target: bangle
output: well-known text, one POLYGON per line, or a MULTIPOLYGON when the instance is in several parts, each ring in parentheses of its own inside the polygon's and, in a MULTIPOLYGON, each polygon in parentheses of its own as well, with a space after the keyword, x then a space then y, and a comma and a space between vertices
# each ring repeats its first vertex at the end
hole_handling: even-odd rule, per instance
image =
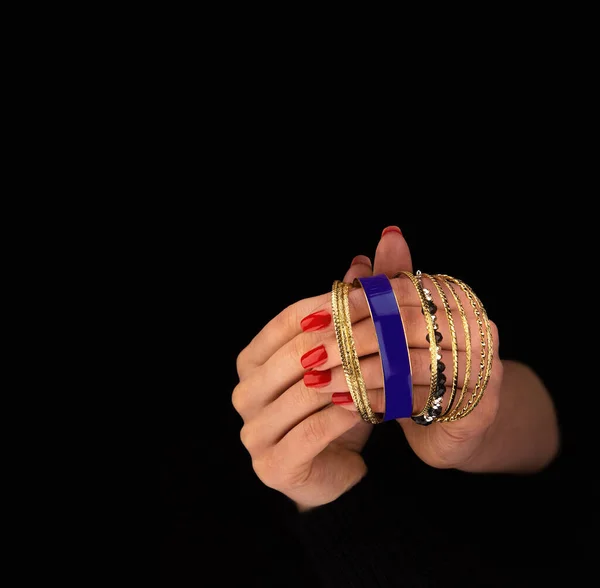
POLYGON ((431 276, 427 274, 421 274, 430 280, 437 290, 442 301, 447 318, 451 337, 451 346, 453 365, 453 371, 450 398, 449 398, 447 407, 440 415, 438 419, 448 414, 452 408, 456 394, 458 379, 458 352, 457 337, 452 314, 447 298, 443 290, 435 276, 431 276))
MULTIPOLYGON (((436 416, 441 412, 434 408, 434 404, 438 407, 437 399, 441 397, 445 389, 441 377, 438 387, 438 363, 441 363, 441 357, 440 353, 441 349, 437 344, 439 335, 434 327, 434 321, 432 317, 430 302, 428 300, 420 282, 413 274, 407 271, 401 271, 394 275, 394 278, 403 275, 409 278, 415 287, 421 303, 422 308, 422 312, 425 318, 428 335, 429 347, 431 359, 430 370, 431 368, 430 391, 424 407, 420 412, 412 415, 413 421, 418 424, 427 425, 431 424, 436 416)), ((445 383, 445 375, 443 379, 445 383)))
POLYGON ((383 374, 385 403, 384 421, 400 418, 409 418, 412 413, 413 402, 412 395, 412 375, 408 345, 398 303, 390 282, 385 273, 374 276, 355 279, 354 286, 363 288, 375 328, 383 374))
POLYGON ((477 381, 471 397, 463 407, 457 410, 451 415, 440 419, 441 422, 446 422, 455 421, 466 416, 472 412, 482 398, 490 377, 493 360, 493 343, 489 321, 487 314, 481 302, 470 288, 462 281, 446 275, 441 275, 440 277, 459 286, 463 291, 467 297, 473 309, 478 327, 481 349, 481 356, 477 381), (487 363, 484 362, 487 356, 487 363))
POLYGON ((465 352, 466 356, 465 365, 465 373, 463 385, 455 406, 453 410, 450 404, 444 414, 441 414, 440 421, 446 417, 450 418, 459 411, 463 399, 468 390, 468 385, 470 380, 471 370, 471 355, 472 351, 470 329, 464 308, 459 297, 451 283, 442 276, 437 276, 442 283, 447 287, 455 301, 461 318, 465 339, 465 352))
POLYGON ((337 342, 340 353, 342 365, 349 391, 361 417, 366 421, 375 424, 381 422, 372 410, 367 395, 366 386, 361 372, 360 365, 353 338, 352 331, 348 298, 348 293, 351 285, 337 280, 333 283, 332 292, 332 315, 337 342))

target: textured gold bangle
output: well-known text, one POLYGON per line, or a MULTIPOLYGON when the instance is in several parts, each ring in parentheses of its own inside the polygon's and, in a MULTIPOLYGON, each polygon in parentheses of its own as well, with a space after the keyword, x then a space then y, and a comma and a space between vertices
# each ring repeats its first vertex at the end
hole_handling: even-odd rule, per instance
POLYGON ((350 364, 349 348, 343 322, 345 312, 342 298, 343 292, 348 286, 342 282, 335 281, 332 288, 332 316, 336 338, 341 358, 341 362, 349 390, 355 405, 362 417, 364 418, 366 413, 363 404, 362 397, 358 394, 354 379, 353 371, 350 364))
POLYGON ((363 420, 375 424, 381 422, 372 410, 368 399, 366 387, 361 371, 352 333, 348 295, 351 285, 337 280, 333 283, 332 292, 332 314, 337 343, 339 349, 344 373, 349 390, 355 405, 363 420))
POLYGON ((456 395, 458 379, 458 352, 457 337, 452 314, 446 295, 435 276, 426 274, 421 275, 431 280, 438 292, 445 310, 449 326, 451 337, 451 347, 453 366, 453 372, 450 397, 446 408, 436 420, 438 420, 449 413, 452 407, 456 395))
POLYGON ((395 278, 404 275, 409 278, 417 291, 420 300, 429 338, 429 348, 431 359, 431 370, 430 391, 423 409, 417 413, 412 415, 412 419, 422 417, 427 423, 431 423, 433 419, 428 413, 433 404, 437 387, 437 376, 438 358, 441 358, 437 344, 432 316, 429 310, 429 305, 422 287, 418 279, 411 273, 407 271, 402 271, 392 276, 395 278))
POLYGON ((463 399, 468 390, 468 386, 470 379, 472 362, 471 357, 472 349, 469 323, 463 306, 459 296, 450 282, 446 280, 443 276, 438 275, 435 277, 442 281, 444 285, 448 288, 456 303, 461 319, 465 337, 465 352, 466 356, 465 365, 465 375, 463 385, 461 391, 454 407, 450 412, 450 405, 445 413, 438 418, 438 421, 447 420, 459 411, 463 399))
POLYGON ((482 304, 470 287, 460 280, 451 277, 446 275, 440 275, 439 277, 458 285, 468 298, 475 315, 479 333, 481 346, 479 370, 475 387, 471 396, 464 406, 450 416, 439 419, 442 422, 451 422, 463 418, 472 412, 482 398, 490 376, 493 362, 493 341, 491 335, 491 330, 488 317, 482 304), (487 356, 487 363, 484 362, 487 356))
POLYGON ((342 324, 345 335, 346 347, 349 351, 350 365, 352 369, 355 385, 359 395, 362 400, 362 404, 368 421, 375 423, 379 422, 372 410, 369 401, 366 386, 361 372, 359 358, 355 346, 352 329, 349 302, 349 293, 352 288, 351 284, 344 284, 344 286, 340 291, 343 310, 343 317, 342 324))

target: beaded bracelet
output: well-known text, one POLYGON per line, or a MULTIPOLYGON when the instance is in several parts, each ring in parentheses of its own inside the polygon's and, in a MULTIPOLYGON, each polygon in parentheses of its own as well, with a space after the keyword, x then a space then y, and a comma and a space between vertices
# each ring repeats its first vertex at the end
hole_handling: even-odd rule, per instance
POLYGON ((394 278, 403 275, 409 278, 415 287, 420 300, 423 314, 425 318, 428 333, 427 338, 429 346, 431 361, 430 367, 431 371, 430 387, 430 391, 424 407, 421 411, 411 417, 416 424, 429 425, 441 412, 441 397, 445 391, 445 376, 443 373, 445 366, 441 361, 441 349, 438 345, 438 338, 442 336, 437 330, 437 324, 434 329, 434 319, 437 308, 427 296, 422 287, 420 280, 411 273, 407 271, 401 271, 394 275, 394 278))
MULTIPOLYGON (((452 407, 456 395, 458 379, 458 352, 457 337, 452 313, 446 296, 440 284, 435 276, 431 276, 427 274, 420 274, 424 277, 428 278, 433 284, 437 290, 443 305, 447 318, 451 339, 451 344, 453 367, 453 372, 451 386, 451 391, 447 407, 440 415, 441 416, 448 414, 452 407)), ((442 340, 441 335, 438 344, 442 340)), ((427 294, 428 290, 424 290, 427 294)), ((440 371, 438 365, 438 373, 440 371)))

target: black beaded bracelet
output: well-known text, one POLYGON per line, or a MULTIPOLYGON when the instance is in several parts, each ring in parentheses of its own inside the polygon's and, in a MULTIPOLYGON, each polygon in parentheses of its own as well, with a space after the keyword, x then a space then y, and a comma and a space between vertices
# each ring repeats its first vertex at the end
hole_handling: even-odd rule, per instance
MULTIPOLYGON (((434 302, 430 292, 427 288, 423 288, 423 292, 427 301, 429 313, 431 314, 437 347, 437 386, 433 394, 434 400, 426 414, 414 417, 411 417, 416 424, 427 426, 431 424, 435 418, 441 415, 442 411, 442 399, 446 390, 446 376, 444 373, 446 367, 442 360, 440 343, 442 342, 443 337, 438 327, 436 313, 438 309, 434 302)), ((417 271, 415 275, 420 282, 422 282, 422 276, 420 271, 417 271)), ((426 337, 427 342, 430 343, 430 338, 428 333, 426 337)), ((424 309, 422 308, 420 313, 424 314, 424 309)))

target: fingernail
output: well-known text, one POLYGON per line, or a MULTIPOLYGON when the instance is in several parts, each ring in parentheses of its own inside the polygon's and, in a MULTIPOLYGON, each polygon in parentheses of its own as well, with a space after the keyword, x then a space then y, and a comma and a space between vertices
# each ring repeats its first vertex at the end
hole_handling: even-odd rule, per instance
POLYGON ((307 316, 301 320, 301 329, 305 332, 315 331, 327 327, 331 322, 331 315, 329 312, 322 310, 323 311, 318 311, 307 316))
POLYGON ((326 362, 327 358, 327 353, 324 346, 320 345, 304 354, 301 358, 301 364, 304 369, 315 367, 321 365, 326 362))
POLYGON ((402 233, 399 227, 397 226, 389 226, 383 230, 381 237, 385 236, 387 233, 392 232, 396 232, 402 235, 402 233))
POLYGON ((304 384, 309 387, 321 387, 325 386, 330 383, 331 379, 331 369, 321 371, 313 370, 309 371, 304 374, 304 384))
POLYGON ((342 392, 340 393, 333 393, 331 399, 334 404, 338 405, 349 404, 353 403, 352 395, 348 392, 342 392))
POLYGON ((351 266, 353 265, 360 264, 367 265, 372 268, 372 264, 370 258, 366 256, 362 255, 359 255, 352 259, 351 266))

